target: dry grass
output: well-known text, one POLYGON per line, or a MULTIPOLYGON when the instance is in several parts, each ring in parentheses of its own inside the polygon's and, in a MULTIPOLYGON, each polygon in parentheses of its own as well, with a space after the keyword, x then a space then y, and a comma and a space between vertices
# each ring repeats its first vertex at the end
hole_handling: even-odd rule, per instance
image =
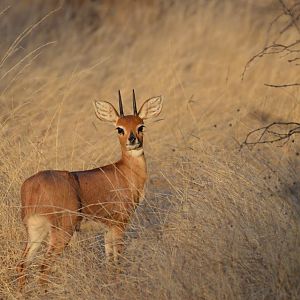
MULTIPOLYGON (((128 231, 124 256, 121 266, 122 272, 116 274, 105 267, 101 226, 86 222, 53 269, 48 294, 44 294, 37 284, 38 273, 35 265, 26 292, 29 299, 281 299, 298 299, 300 292, 300 229, 299 141, 281 147, 264 147, 238 152, 238 144, 249 130, 273 120, 299 120, 298 88, 280 90, 264 87, 264 83, 296 82, 298 69, 279 58, 265 58, 252 65, 242 82, 241 75, 246 61, 265 45, 269 21, 278 13, 277 1, 213 1, 188 1, 186 5, 177 0, 172 4, 167 1, 130 1, 110 2, 68 2, 56 11, 59 3, 45 4, 41 1, 3 1, 0 5, 1 42, 0 47, 0 118, 1 122, 0 163, 0 299, 23 298, 16 290, 15 268, 24 246, 25 233, 19 215, 19 189, 23 180, 38 170, 49 168, 76 170, 97 166, 115 161, 120 155, 113 127, 96 121, 91 103, 94 98, 115 101, 119 87, 126 98, 125 111, 129 109, 131 88, 135 87, 139 102, 153 95, 162 94, 165 99, 162 121, 147 124, 146 153, 150 174, 145 201, 138 209, 128 231)), ((290 31, 289 38, 294 39, 297 33, 290 31)), ((277 31, 273 27, 270 36, 277 31)))

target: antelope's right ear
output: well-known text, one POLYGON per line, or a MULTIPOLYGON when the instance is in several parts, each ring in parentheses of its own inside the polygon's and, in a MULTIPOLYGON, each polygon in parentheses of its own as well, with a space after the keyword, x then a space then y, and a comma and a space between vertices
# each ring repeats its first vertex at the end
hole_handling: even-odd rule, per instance
POLYGON ((161 96, 155 96, 157 97, 153 97, 145 101, 141 107, 138 113, 139 117, 143 119, 146 119, 155 117, 159 115, 162 109, 163 100, 161 96))
POLYGON ((104 101, 95 101, 94 104, 95 111, 96 115, 100 120, 105 121, 112 122, 116 122, 119 117, 119 115, 113 105, 108 102, 104 101))

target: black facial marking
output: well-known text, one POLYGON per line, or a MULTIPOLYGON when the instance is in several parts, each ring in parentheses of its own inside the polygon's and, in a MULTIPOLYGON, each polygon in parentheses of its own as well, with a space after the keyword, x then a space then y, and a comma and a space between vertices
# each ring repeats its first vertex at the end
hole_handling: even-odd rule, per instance
POLYGON ((142 125, 138 127, 138 133, 142 133, 144 129, 144 127, 146 126, 142 125))
POLYGON ((134 132, 131 132, 129 138, 128 139, 132 145, 135 141, 136 139, 136 138, 134 134, 132 133, 134 132))
POLYGON ((124 135, 124 129, 120 127, 118 127, 115 129, 119 132, 117 133, 120 134, 124 135))

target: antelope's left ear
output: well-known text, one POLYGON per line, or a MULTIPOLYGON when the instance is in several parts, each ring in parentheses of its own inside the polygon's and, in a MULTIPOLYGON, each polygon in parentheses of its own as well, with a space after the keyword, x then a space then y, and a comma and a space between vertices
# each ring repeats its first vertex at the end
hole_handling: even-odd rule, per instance
POLYGON ((159 115, 162 109, 163 100, 161 96, 155 96, 157 97, 153 97, 145 101, 141 107, 138 113, 138 116, 143 119, 145 119, 155 117, 159 115))

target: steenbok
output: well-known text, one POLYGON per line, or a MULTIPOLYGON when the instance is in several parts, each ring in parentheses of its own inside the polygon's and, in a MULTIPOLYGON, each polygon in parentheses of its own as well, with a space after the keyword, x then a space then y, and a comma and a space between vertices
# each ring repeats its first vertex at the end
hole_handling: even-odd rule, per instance
POLYGON ((158 116, 162 109, 162 100, 161 96, 151 98, 145 101, 137 112, 135 94, 133 89, 133 115, 124 115, 121 95, 119 90, 119 113, 110 102, 96 101, 94 105, 97 118, 101 120, 114 123, 119 139, 122 155, 121 159, 115 163, 90 170, 72 172, 52 170, 42 171, 25 180, 21 188, 22 211, 21 215, 27 231, 27 244, 18 267, 19 289, 23 288, 25 284, 25 273, 26 267, 34 258, 37 251, 46 237, 49 236, 48 247, 41 269, 41 281, 46 282, 51 259, 62 252, 70 240, 74 232, 79 225, 83 215, 85 215, 106 225, 107 230, 105 234, 105 252, 108 261, 117 261, 119 255, 122 250, 124 241, 124 231, 134 211, 143 195, 144 186, 147 176, 147 171, 143 147, 143 136, 144 120, 153 117, 158 116))

